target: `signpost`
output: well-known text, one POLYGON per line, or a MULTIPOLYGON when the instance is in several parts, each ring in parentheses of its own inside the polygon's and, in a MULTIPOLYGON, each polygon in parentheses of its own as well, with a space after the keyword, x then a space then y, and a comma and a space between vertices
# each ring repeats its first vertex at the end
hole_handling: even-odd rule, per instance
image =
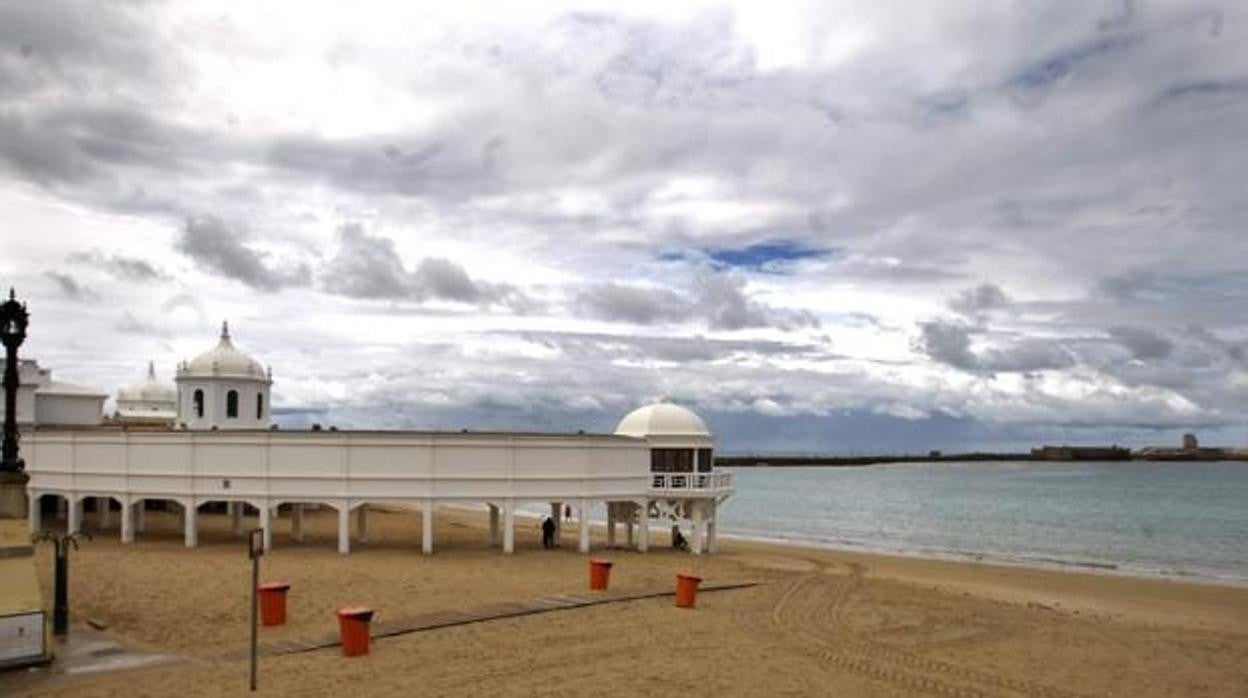
POLYGON ((250 688, 253 692, 257 690, 258 620, 258 595, 260 560, 264 553, 264 542, 263 529, 252 529, 249 535, 249 556, 252 561, 251 604, 250 682, 250 688))

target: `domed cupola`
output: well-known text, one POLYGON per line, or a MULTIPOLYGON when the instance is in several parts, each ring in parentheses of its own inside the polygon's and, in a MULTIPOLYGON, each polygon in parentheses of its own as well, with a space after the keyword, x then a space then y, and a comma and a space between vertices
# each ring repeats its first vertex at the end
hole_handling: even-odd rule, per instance
POLYGON ((703 420, 694 412, 663 398, 656 402, 633 410, 620 421, 615 431, 616 435, 621 435, 645 438, 651 441, 673 441, 701 444, 711 442, 712 436, 703 420))
POLYGON ((217 346, 179 365, 176 378, 178 385, 178 422, 192 429, 244 429, 265 428, 269 426, 269 395, 272 382, 271 370, 267 369, 258 361, 237 349, 233 343, 227 323, 223 323, 222 330, 217 346))
POLYGON ((177 390, 171 385, 159 381, 156 376, 153 362, 149 362, 148 372, 145 378, 118 391, 116 420, 123 423, 131 423, 173 425, 178 415, 178 401, 177 390))

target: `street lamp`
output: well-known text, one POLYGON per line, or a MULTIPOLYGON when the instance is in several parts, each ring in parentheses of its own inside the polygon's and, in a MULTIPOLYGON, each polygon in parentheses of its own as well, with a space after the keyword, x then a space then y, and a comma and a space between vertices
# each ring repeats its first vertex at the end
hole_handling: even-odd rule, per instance
POLYGON ((16 398, 20 383, 19 379, 17 350, 25 339, 29 320, 29 314, 24 303, 19 303, 15 296, 15 292, 11 287, 9 300, 0 305, 0 341, 5 346, 6 360, 3 382, 5 397, 5 416, 3 430, 3 445, 0 454, 0 472, 17 473, 24 471, 24 462, 19 455, 19 435, 16 424, 16 398))

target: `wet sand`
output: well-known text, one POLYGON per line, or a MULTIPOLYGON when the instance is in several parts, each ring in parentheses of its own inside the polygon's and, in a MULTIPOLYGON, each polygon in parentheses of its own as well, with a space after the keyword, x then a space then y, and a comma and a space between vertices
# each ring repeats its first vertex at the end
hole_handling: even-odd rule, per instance
MULTIPOLYGON (((1125 577, 839 552, 725 540, 719 555, 697 557, 667 549, 656 534, 650 554, 604 549, 600 530, 595 532, 595 555, 613 560, 612 589, 629 590, 671 588, 678 571, 717 581, 758 581, 758 587, 703 594, 695 611, 675 609, 670 596, 478 623, 376 640, 368 658, 346 659, 333 649, 261 659, 260 695, 375 695, 689 695, 1242 696, 1248 683, 1248 589, 1125 577)), ((200 548, 183 549, 177 516, 152 512, 137 544, 121 546, 115 531, 99 533, 72 560, 71 599, 74 622, 99 621, 128 648, 182 656, 180 665, 87 676, 0 673, 0 694, 90 696, 232 696, 246 693, 248 664, 238 653, 247 647, 249 562, 225 515, 201 515, 200 548)), ((488 547, 484 513, 442 509, 436 521, 437 554, 421 556, 419 514, 375 511, 369 515, 370 540, 345 557, 335 553, 336 517, 331 511, 306 516, 304 544, 292 543, 284 517, 276 524, 275 549, 263 560, 263 580, 292 583, 287 626, 262 630, 262 640, 311 638, 336 628, 335 608, 362 603, 377 610, 378 620, 586 590, 586 558, 575 552, 575 525, 566 524, 562 549, 544 551, 536 521, 518 521, 515 556, 488 547)), ((37 557, 44 591, 50 595, 50 552, 42 546, 37 557)))

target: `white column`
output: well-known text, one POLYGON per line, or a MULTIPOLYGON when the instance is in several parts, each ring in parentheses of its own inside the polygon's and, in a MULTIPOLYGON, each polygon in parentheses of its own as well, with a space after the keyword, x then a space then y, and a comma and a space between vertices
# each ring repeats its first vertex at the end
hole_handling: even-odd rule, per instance
POLYGON ((100 530, 106 530, 110 525, 111 513, 110 498, 106 497, 96 497, 97 525, 100 530))
POLYGON ((713 554, 718 552, 717 537, 718 504, 714 499, 710 503, 710 516, 707 525, 707 552, 713 554))
POLYGON ((506 555, 514 553, 515 535, 515 500, 511 498, 504 499, 504 520, 503 543, 503 551, 506 555))
POLYGON ((642 499, 637 502, 639 509, 638 520, 639 528, 638 551, 643 553, 648 551, 649 540, 650 536, 649 526, 648 499, 642 499))
POLYGON ((609 549, 615 547, 616 533, 616 514, 617 504, 614 502, 607 502, 607 545, 609 549))
POLYGON ((349 502, 344 500, 338 504, 338 553, 347 555, 350 551, 349 527, 350 529, 350 513, 349 502))
POLYGON ((434 541, 434 512, 435 504, 433 498, 427 498, 422 501, 421 509, 422 515, 422 553, 426 555, 432 554, 434 541))
POLYGON ((82 508, 82 501, 71 495, 67 507, 67 533, 81 532, 82 508))
POLYGON ((560 542, 562 534, 563 506, 561 502, 551 502, 551 515, 555 524, 554 539, 557 547, 560 542))
POLYGON ((136 533, 141 533, 145 531, 146 527, 146 520, 145 511, 146 513, 145 499, 140 499, 132 504, 135 508, 134 515, 135 513, 134 529, 136 533))
POLYGON ((182 504, 183 508, 184 526, 184 541, 185 547, 192 548, 197 547, 197 508, 192 498, 188 503, 182 504))
POLYGON ((361 504, 357 510, 357 540, 361 543, 366 543, 368 539, 367 512, 367 504, 361 504))
POLYGON ((242 513, 245 506, 244 502, 236 502, 230 501, 227 505, 231 519, 231 530, 235 536, 241 536, 243 532, 242 527, 242 513))
POLYGON ((588 554, 590 551, 590 531, 588 511, 589 507, 589 501, 583 498, 580 501, 578 509, 578 530, 579 536, 578 551, 583 554, 588 554))
POLYGON ((121 508, 120 539, 123 544, 133 543, 134 539, 134 504, 127 498, 123 499, 121 508))
POLYGON ((489 516, 489 540, 491 548, 499 545, 500 541, 500 530, 499 507, 492 503, 488 504, 489 516))
POLYGON ((29 499, 28 521, 31 534, 40 532, 41 527, 41 494, 31 491, 29 499))
POLYGON ((262 536, 263 540, 263 548, 266 552, 272 549, 272 533, 271 529, 272 509, 266 501, 258 508, 259 518, 259 525, 263 532, 262 536))
POLYGON ((702 502, 696 500, 692 502, 692 536, 691 547, 693 554, 698 555, 702 554, 703 550, 703 522, 704 518, 702 502))
POLYGON ((633 549, 635 545, 635 533, 633 520, 630 518, 626 523, 627 548, 633 549))
POLYGON ((303 505, 299 503, 291 504, 291 537, 296 542, 303 542, 303 505))

